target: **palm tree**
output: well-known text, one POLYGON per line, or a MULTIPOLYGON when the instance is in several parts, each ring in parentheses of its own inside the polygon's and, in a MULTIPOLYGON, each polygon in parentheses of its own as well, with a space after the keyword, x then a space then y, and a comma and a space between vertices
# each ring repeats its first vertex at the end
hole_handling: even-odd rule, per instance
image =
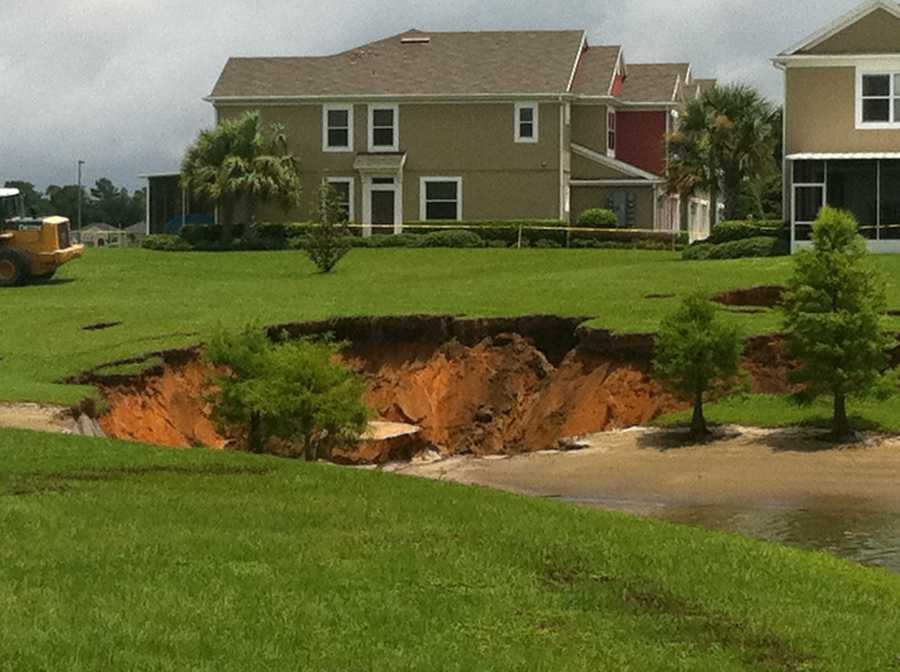
POLYGON ((672 190, 682 194, 702 189, 708 191, 712 206, 710 210, 711 226, 716 223, 716 204, 720 193, 724 195, 726 219, 737 219, 741 214, 739 204, 744 183, 770 175, 776 168, 773 157, 780 130, 774 128, 777 116, 772 104, 753 88, 742 84, 710 88, 699 98, 689 103, 678 129, 670 137, 670 156, 669 177, 672 190))
POLYGON ((287 139, 283 126, 274 124, 268 137, 263 133, 259 113, 249 112, 238 118, 223 121, 216 128, 202 131, 193 145, 188 148, 182 163, 182 186, 194 194, 214 202, 220 209, 223 241, 228 242, 232 237, 235 208, 243 202, 251 223, 255 222, 257 204, 261 202, 274 202, 287 211, 300 203, 301 189, 298 161, 288 151, 287 139))

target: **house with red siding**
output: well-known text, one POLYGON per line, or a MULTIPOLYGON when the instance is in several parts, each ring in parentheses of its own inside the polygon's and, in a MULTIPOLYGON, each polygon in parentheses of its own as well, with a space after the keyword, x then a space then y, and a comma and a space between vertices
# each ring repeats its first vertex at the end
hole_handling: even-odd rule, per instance
POLYGON ((573 158, 570 180, 572 217, 588 208, 601 207, 613 210, 624 227, 688 232, 692 240, 708 236, 709 199, 699 194, 683 205, 678 196, 669 193, 666 182, 668 156, 667 137, 676 129, 685 106, 715 84, 713 79, 695 79, 689 63, 627 64, 621 47, 585 46, 574 79, 573 124, 571 143, 573 158), (595 125, 603 125, 603 133, 594 133, 590 128, 595 125))

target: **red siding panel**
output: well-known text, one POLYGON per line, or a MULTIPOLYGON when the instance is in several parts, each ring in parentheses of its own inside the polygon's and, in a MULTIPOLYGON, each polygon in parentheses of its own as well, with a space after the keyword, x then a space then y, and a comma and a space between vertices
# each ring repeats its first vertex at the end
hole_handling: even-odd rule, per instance
POLYGON ((617 110, 617 137, 616 158, 654 174, 663 175, 666 169, 665 137, 666 133, 666 111, 629 111, 617 110))

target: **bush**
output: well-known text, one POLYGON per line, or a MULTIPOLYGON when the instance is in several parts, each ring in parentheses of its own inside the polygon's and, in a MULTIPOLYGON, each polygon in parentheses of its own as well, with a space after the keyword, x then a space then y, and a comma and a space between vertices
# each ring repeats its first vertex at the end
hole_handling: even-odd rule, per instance
POLYGON ((682 260, 715 260, 744 258, 784 256, 790 253, 789 242, 769 236, 761 236, 752 238, 736 240, 716 245, 706 242, 696 243, 686 248, 682 254, 682 260))
POLYGON ((557 242, 553 240, 545 239, 539 239, 532 244, 532 247, 540 249, 559 249, 563 247, 562 245, 557 242))
POLYGON ((615 228, 620 224, 617 216, 612 210, 601 208, 592 208, 582 212, 577 221, 577 225, 581 227, 594 228, 615 228))
POLYGON ((754 220, 738 220, 736 221, 725 221, 715 226, 706 242, 718 244, 765 236, 776 237, 783 237, 787 232, 782 221, 754 220))
POLYGON ((789 245, 776 238, 764 236, 745 239, 714 245, 709 254, 709 259, 732 259, 754 257, 769 257, 786 255, 789 251, 789 245))
POLYGON ((333 448, 354 443, 365 429, 370 413, 363 400, 367 385, 360 376, 337 361, 341 346, 324 340, 271 341, 261 329, 248 327, 238 334, 219 333, 208 343, 207 358, 212 365, 228 372, 215 376, 213 397, 215 418, 221 425, 246 436, 246 448, 254 453, 278 450, 292 456, 302 454, 308 460, 330 457, 333 448))
POLYGON ((188 251, 192 250, 192 246, 178 236, 167 234, 159 234, 155 235, 150 235, 145 237, 141 245, 145 249, 160 251, 188 251))
POLYGON ((682 253, 682 260, 692 261, 705 260, 709 259, 710 252, 715 246, 709 243, 696 243, 684 249, 682 253))
POLYGON ((420 247, 433 248, 437 247, 454 248, 477 248, 484 247, 484 241, 482 237, 472 231, 462 230, 442 230, 432 232, 422 237, 418 245, 420 247))
POLYGON ((403 233, 395 235, 375 235, 367 239, 361 239, 367 241, 367 247, 378 248, 412 248, 422 246, 423 236, 409 233, 403 233))

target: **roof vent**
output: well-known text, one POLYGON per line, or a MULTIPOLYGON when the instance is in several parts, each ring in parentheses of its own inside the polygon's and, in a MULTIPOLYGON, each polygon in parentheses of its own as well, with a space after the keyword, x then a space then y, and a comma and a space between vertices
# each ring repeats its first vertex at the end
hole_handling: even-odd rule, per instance
POLYGON ((431 42, 431 38, 427 36, 415 36, 413 37, 405 37, 401 38, 401 44, 427 44, 431 42))

